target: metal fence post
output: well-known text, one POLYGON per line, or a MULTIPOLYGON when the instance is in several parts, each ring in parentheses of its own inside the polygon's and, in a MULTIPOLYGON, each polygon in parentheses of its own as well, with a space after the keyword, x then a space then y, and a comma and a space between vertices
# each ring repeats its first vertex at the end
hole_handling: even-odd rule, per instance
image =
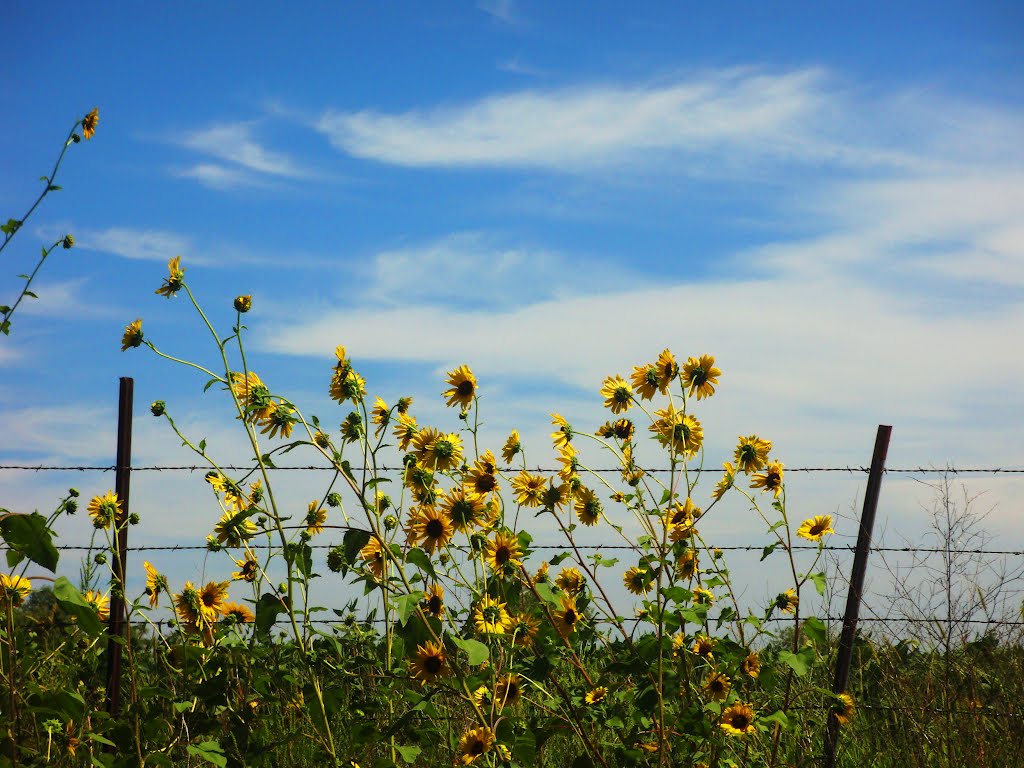
POLYGON ((113 587, 110 602, 108 629, 106 691, 106 709, 112 718, 119 718, 121 710, 121 687, 123 643, 127 641, 127 625, 124 599, 128 529, 130 485, 133 394, 133 378, 121 376, 119 384, 118 422, 115 491, 120 502, 122 513, 116 524, 117 530, 113 560, 113 587))
MULTIPOLYGON (((848 592, 847 601, 838 651, 833 688, 833 693, 838 694, 845 692, 848 683, 854 642, 868 557, 871 545, 872 533, 892 427, 888 425, 878 425, 871 465, 868 478, 848 592)), ((831 713, 827 720, 824 759, 824 768, 834 768, 839 731, 839 722, 831 713)))

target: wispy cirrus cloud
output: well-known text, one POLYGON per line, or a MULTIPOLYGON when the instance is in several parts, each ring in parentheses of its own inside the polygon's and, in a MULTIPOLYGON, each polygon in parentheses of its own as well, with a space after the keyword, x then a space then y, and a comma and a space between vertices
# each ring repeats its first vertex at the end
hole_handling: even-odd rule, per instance
POLYGON ((192 239, 182 234, 160 229, 144 229, 129 227, 110 227, 105 229, 85 229, 75 230, 76 247, 88 250, 106 253, 129 259, 140 260, 166 261, 175 255, 189 253, 194 249, 192 239))
POLYGON ((527 90, 491 96, 465 105, 413 110, 401 113, 327 111, 314 125, 337 149, 356 157, 414 167, 517 167, 576 172, 619 167, 671 154, 687 157, 700 155, 706 164, 709 154, 727 165, 768 158, 790 161, 822 160, 859 164, 898 163, 905 160, 900 152, 850 144, 847 136, 836 133, 841 96, 826 89, 826 74, 818 69, 804 69, 777 75, 741 70, 716 71, 653 86, 588 85, 546 90, 527 90))
POLYGON ((186 148, 213 158, 219 162, 202 162, 171 171, 176 176, 195 179, 204 185, 220 189, 267 184, 271 179, 286 180, 311 178, 315 175, 313 171, 301 165, 287 153, 266 148, 256 137, 256 123, 251 121, 241 121, 215 124, 189 132, 178 142, 186 148))
POLYGON ((505 24, 512 25, 520 23, 521 19, 520 15, 513 0, 478 0, 477 7, 478 8, 496 20, 505 24))

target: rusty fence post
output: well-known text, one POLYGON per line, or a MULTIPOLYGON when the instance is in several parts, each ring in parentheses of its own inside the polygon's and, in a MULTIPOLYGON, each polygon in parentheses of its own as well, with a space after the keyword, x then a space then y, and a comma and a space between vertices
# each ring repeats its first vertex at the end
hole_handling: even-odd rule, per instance
MULTIPOLYGON (((888 425, 878 425, 873 454, 865 494, 856 547, 848 591, 847 600, 839 646, 832 692, 838 694, 845 692, 849 679, 853 648, 874 523, 892 427, 888 425)), ((839 722, 831 713, 827 720, 824 758, 823 762, 824 768, 834 768, 839 731, 839 722)))
POLYGON ((120 377, 119 389, 117 445, 115 491, 120 502, 122 514, 117 523, 117 530, 113 560, 113 588, 111 593, 108 629, 106 690, 106 709, 112 718, 119 718, 121 710, 121 687, 123 643, 127 641, 124 593, 128 542, 128 526, 130 486, 133 395, 133 379, 129 377, 120 377))

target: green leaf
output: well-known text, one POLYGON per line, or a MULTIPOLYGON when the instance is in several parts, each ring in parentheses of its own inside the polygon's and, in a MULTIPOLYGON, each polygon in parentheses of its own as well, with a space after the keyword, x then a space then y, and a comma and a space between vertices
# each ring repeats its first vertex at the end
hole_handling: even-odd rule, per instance
POLYGON ((428 555, 425 551, 419 548, 411 548, 406 556, 407 561, 415 565, 423 572, 429 574, 433 579, 437 579, 436 573, 428 555))
POLYGON ((416 759, 422 751, 422 748, 418 746, 397 746, 396 744, 395 748, 402 758, 405 763, 414 763, 416 759))
POLYGON ((467 653, 468 658, 468 662, 472 667, 481 664, 489 658, 489 648, 483 643, 474 639, 464 639, 456 637, 452 637, 452 642, 458 647, 467 653))
POLYGON ((216 766, 223 768, 227 765, 227 759, 217 741, 206 741, 196 745, 187 745, 187 752, 208 762, 216 766))
POLYGON ((353 564, 360 550, 369 542, 371 535, 369 531, 358 529, 349 529, 345 534, 343 538, 343 545, 345 561, 349 565, 353 564))
POLYGON ((827 630, 823 622, 819 619, 815 617, 809 617, 803 622, 802 630, 805 636, 816 646, 823 646, 827 641, 827 630))
POLYGON ((287 598, 270 593, 264 593, 256 604, 256 613, 255 624, 257 634, 267 637, 279 614, 287 611, 287 598))
POLYGON ((813 582, 819 595, 824 595, 827 587, 827 580, 824 572, 816 572, 818 573, 809 574, 807 578, 813 582))
POLYGON ((52 572, 55 571, 60 556, 52 542, 52 533, 47 526, 46 518, 35 512, 31 514, 12 514, 0 520, 0 534, 11 549, 8 553, 8 564, 12 567, 24 557, 52 572))
POLYGON ((760 723, 777 723, 784 729, 789 727, 789 721, 787 715, 782 710, 771 713, 771 714, 760 718, 760 723))
POLYGON ((203 391, 205 392, 214 384, 220 382, 220 379, 215 377, 210 379, 204 386, 203 391))
POLYGON ((557 606, 561 606, 561 601, 554 593, 550 585, 544 582, 539 582, 534 586, 540 598, 549 604, 557 606))
POLYGON ((762 551, 762 555, 759 561, 764 561, 767 557, 773 553, 780 544, 777 542, 770 545, 764 547, 762 551))
POLYGON ((103 633, 103 627, 95 607, 84 599, 80 592, 70 583, 66 577, 61 576, 56 579, 53 588, 54 597, 62 608, 75 618, 80 628, 91 637, 95 637, 103 633))
POLYGON ((414 612, 425 594, 421 591, 415 591, 408 594, 402 595, 396 598, 393 603, 398 612, 400 623, 404 625, 408 622, 409 618, 414 612))
POLYGON ((25 296, 32 298, 38 299, 38 295, 32 291, 26 290, 23 292, 25 296))
MULTIPOLYGON (((13 235, 20 227, 22 223, 21 221, 9 218, 7 222, 0 226, 0 231, 9 236, 13 235)), ((44 176, 44 180, 46 180, 44 176)))
POLYGON ((779 660, 791 668, 797 676, 803 676, 807 674, 814 657, 814 651, 810 648, 805 648, 796 653, 784 650, 779 652, 779 660))

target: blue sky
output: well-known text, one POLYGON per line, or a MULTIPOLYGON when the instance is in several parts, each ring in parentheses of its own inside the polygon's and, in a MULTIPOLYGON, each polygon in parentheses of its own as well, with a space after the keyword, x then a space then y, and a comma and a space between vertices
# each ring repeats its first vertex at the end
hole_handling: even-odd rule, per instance
MULTIPOLYGON (((168 352, 211 359, 199 326, 182 302, 154 296, 171 256, 181 254, 190 284, 226 330, 235 294, 255 294, 249 321, 254 365, 267 380, 331 424, 345 415, 325 397, 334 345, 346 344, 376 395, 416 395, 420 422, 456 423, 437 396, 444 371, 465 362, 480 376, 492 445, 517 425, 547 464, 547 413, 557 410, 581 425, 601 424, 600 382, 670 348, 680 357, 710 352, 725 371, 719 396, 702 407, 714 466, 727 457, 737 433, 766 434, 788 466, 867 464, 876 423, 894 424, 890 466, 1024 466, 1019 430, 1024 360, 1017 344, 1024 315, 1024 50, 1021 10, 1002 3, 806 4, 558 4, 492 1, 475 3, 306 4, 283 14, 275 3, 106 7, 17 3, 4 12, 8 43, 0 53, 5 119, 0 122, 0 216, 20 216, 73 119, 98 105, 98 135, 69 152, 56 193, 4 254, 0 293, 8 298, 44 241, 72 231, 79 246, 54 255, 39 279, 39 300, 15 316, 13 336, 0 340, 0 416, 3 463, 110 463, 118 376, 136 377, 138 462, 189 461, 166 431, 143 416, 150 400, 165 399, 177 417, 227 454, 238 451, 234 425, 197 379, 142 352, 120 353, 123 325, 142 316, 147 336, 168 352)), ((156 544, 213 524, 202 482, 164 477, 137 480, 135 503, 147 517, 136 536, 156 544), (168 510, 171 490, 185 500, 168 510)), ((71 481, 89 495, 113 485, 103 476, 4 473, 4 507, 41 508, 71 481)), ((794 495, 807 514, 846 513, 857 500, 857 484, 794 477, 794 495)), ((930 495, 914 482, 893 482, 884 489, 894 533, 919 537, 930 495)), ((989 521, 1000 537, 1021 541, 1019 480, 972 480, 995 507, 989 521)), ((723 520, 721 536, 750 539, 750 520, 723 520)), ((68 542, 87 531, 82 519, 69 524, 68 542)))

